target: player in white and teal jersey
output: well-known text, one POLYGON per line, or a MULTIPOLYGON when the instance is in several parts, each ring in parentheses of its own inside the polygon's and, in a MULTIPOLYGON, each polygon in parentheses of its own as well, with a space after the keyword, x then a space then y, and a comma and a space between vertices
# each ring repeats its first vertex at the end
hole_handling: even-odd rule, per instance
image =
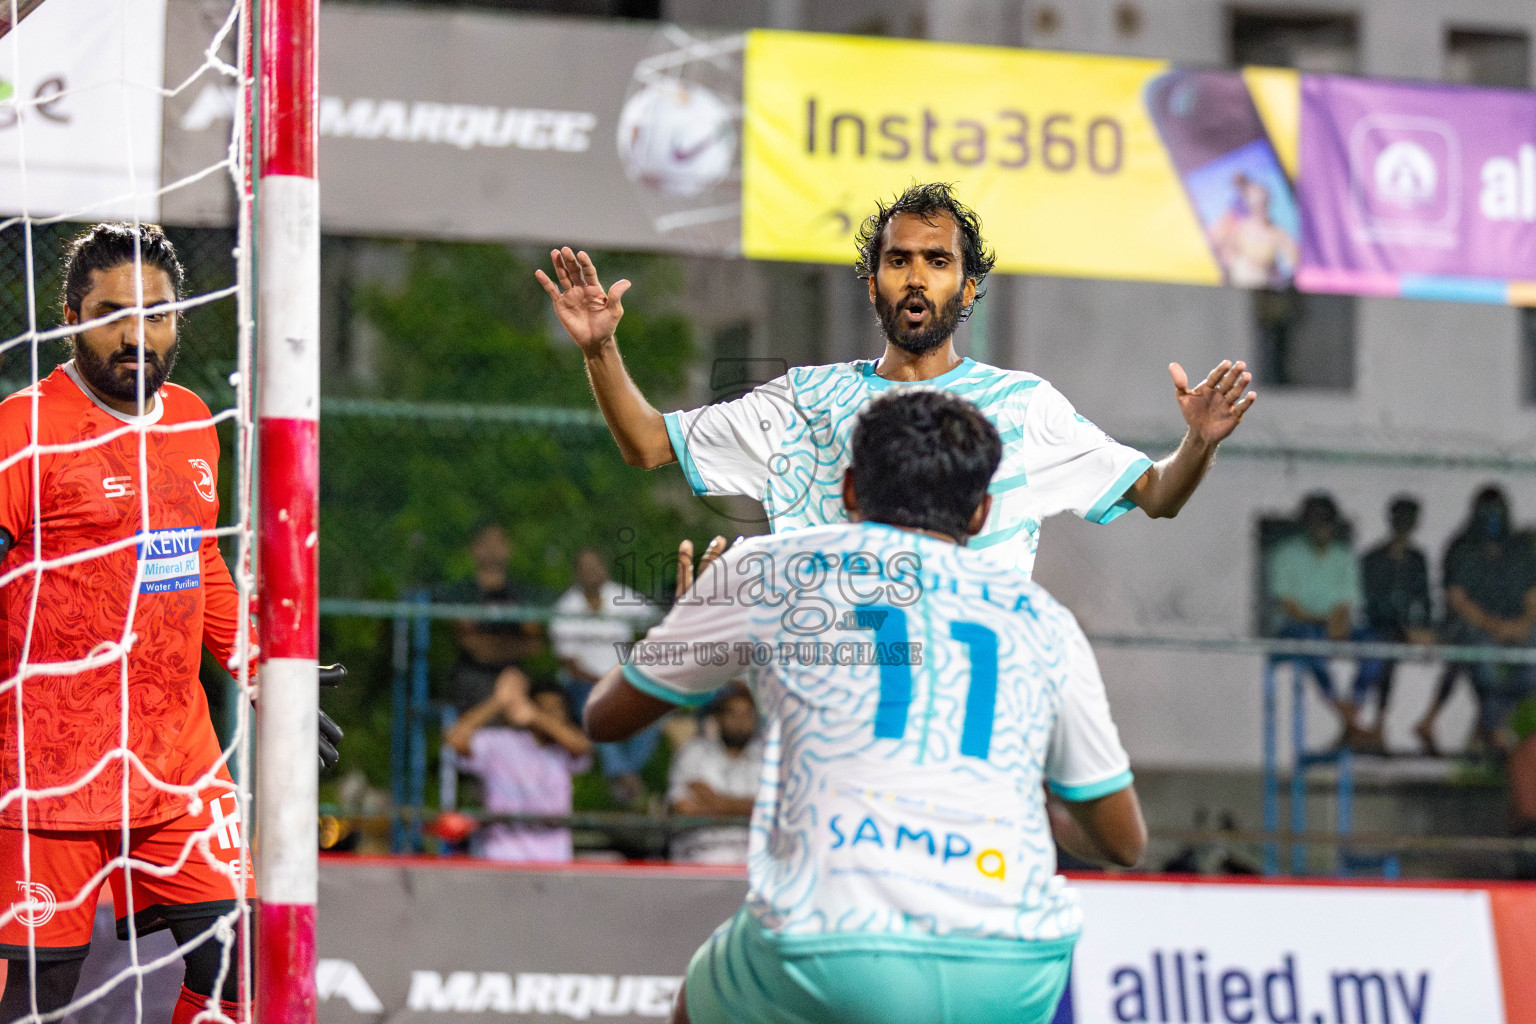
MULTIPOLYGON (((733 401, 664 416, 674 449, 694 494, 749 494, 761 500, 775 532, 844 521, 841 486, 852 428, 860 411, 879 394, 910 387, 879 376, 877 359, 799 368, 733 401)), ((1069 510, 1096 524, 1108 523, 1135 505, 1125 494, 1153 465, 1141 451, 1117 443, 1079 414, 1058 390, 1034 374, 997 368, 966 358, 945 374, 922 383, 968 399, 993 423, 1003 440, 1003 462, 992 485, 991 515, 969 545, 1029 574, 1032 569, 1043 519, 1069 510)))
POLYGON ((1187 432, 1177 452, 1155 464, 1138 451, 1118 444, 1081 416, 1052 385, 1031 374, 988 366, 957 355, 952 334, 973 308, 994 259, 981 238, 979 220, 943 184, 915 185, 889 205, 880 204, 859 232, 859 267, 888 344, 879 359, 797 368, 736 400, 663 415, 649 404, 626 373, 614 339, 629 281, 620 281, 605 293, 590 257, 567 249, 551 251, 558 284, 541 271, 537 275, 567 331, 583 352, 593 392, 626 461, 648 469, 678 461, 696 495, 743 494, 761 500, 775 532, 844 520, 840 491, 854 417, 870 400, 891 389, 916 385, 945 389, 973 401, 998 430, 1004 445, 1003 467, 992 486, 993 512, 971 544, 1004 564, 1031 572, 1042 520, 1068 510, 1097 523, 1107 523, 1135 505, 1154 517, 1174 516, 1198 486, 1220 441, 1231 434, 1255 398, 1242 362, 1224 361, 1192 389, 1179 364, 1169 365, 1187 432))
POLYGON ((586 708, 586 726, 596 739, 617 739, 648 724, 675 706, 705 703, 719 686, 744 674, 765 719, 764 763, 752 820, 747 904, 703 945, 691 963, 674 1021, 695 1024, 1045 1024, 1064 987, 1081 916, 1076 897, 1056 873, 1055 840, 1081 856, 1131 865, 1143 851, 1146 831, 1093 653, 1072 615, 1023 573, 962 546, 988 516, 987 488, 1001 459, 999 434, 972 405, 942 392, 917 391, 883 398, 867 407, 854 431, 843 495, 851 522, 750 539, 711 559, 669 614, 598 687, 586 708), (1064 800, 1069 813, 1051 814, 1045 787, 1064 800))

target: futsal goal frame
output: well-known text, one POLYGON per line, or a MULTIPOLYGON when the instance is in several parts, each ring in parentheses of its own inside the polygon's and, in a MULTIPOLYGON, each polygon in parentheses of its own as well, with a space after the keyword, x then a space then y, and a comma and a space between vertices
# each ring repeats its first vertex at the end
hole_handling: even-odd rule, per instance
POLYGON ((256 760, 256 925, 253 958, 256 1020, 262 1024, 313 1024, 316 1018, 316 916, 318 857, 318 666, 319 297, 320 247, 317 142, 319 0, 243 0, 242 67, 255 71, 243 77, 247 162, 238 187, 248 190, 241 208, 242 257, 249 263, 250 239, 255 241, 257 473, 256 558, 259 647, 256 760))

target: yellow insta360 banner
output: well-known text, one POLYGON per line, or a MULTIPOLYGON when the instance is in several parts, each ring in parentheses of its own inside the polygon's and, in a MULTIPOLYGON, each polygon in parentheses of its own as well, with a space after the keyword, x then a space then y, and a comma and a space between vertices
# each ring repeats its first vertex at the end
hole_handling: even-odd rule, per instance
POLYGON ((1295 204, 1282 162, 1294 153, 1294 141, 1270 142, 1265 124, 1294 136, 1294 76, 1182 71, 1162 61, 756 30, 750 34, 746 53, 743 186, 743 251, 752 258, 843 263, 854 258, 853 233, 878 198, 887 198, 913 182, 954 181, 960 198, 979 212, 1001 271, 1207 284, 1274 284, 1288 280, 1295 261, 1295 204))

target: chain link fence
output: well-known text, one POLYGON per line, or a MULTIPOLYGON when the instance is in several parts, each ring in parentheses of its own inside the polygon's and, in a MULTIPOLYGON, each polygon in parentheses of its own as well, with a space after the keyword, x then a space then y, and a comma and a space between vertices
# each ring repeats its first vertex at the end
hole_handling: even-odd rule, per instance
MULTIPOLYGON (((619 574, 664 598, 676 538, 752 532, 720 509, 694 500, 677 468, 648 473, 625 465, 587 394, 577 358, 549 321, 547 301, 527 285, 532 271, 514 249, 429 243, 381 243, 401 247, 403 272, 386 286, 327 273, 328 330, 345 332, 351 350, 372 346, 374 375, 365 386, 343 373, 328 373, 322 411, 321 580, 327 611, 322 621, 322 657, 344 661, 352 672, 347 686, 325 695, 326 707, 348 731, 342 768, 327 778, 329 800, 345 772, 358 770, 378 789, 391 777, 397 602, 423 596, 434 604, 448 600, 447 585, 472 576, 469 541, 481 526, 498 523, 513 535, 511 574, 533 603, 546 607, 570 582, 573 556, 580 547, 596 546, 619 574)), ((64 251, 84 224, 16 224, 0 228, 0 395, 27 387, 34 377, 28 333, 28 248, 37 329, 59 325, 64 251)), ((191 309, 183 318, 175 381, 197 393, 216 411, 232 404, 236 340, 235 300, 227 298, 191 309)), ((1528 475, 1536 463, 1507 453, 1452 457, 1437 453, 1345 453, 1234 444, 1223 457, 1311 465, 1341 462, 1528 475)), ((661 396, 699 365, 685 332, 652 311, 653 341, 625 346, 647 394, 661 396), (639 352, 670 351, 667 367, 647 369, 639 352)), ((189 296, 224 288, 235 281, 234 234, 230 230, 167 228, 186 269, 189 296)), ((423 653, 433 702, 457 655, 451 621, 432 621, 423 653)), ((578 782, 578 811, 611 807, 599 778, 578 782)), ((232 426, 224 424, 221 489, 227 517, 233 476, 232 426)), ((37 347, 39 378, 70 357, 67 340, 37 347)), ((229 695, 215 670, 205 676, 216 723, 223 725, 229 695)), ((1159 637, 1098 637, 1100 643, 1156 649, 1159 637)), ((1262 643, 1224 638, 1211 642, 1229 654, 1262 643)), ((658 260, 637 269, 664 282, 670 267, 658 260)), ((327 239, 329 258, 357 247, 351 240, 327 239)), ((657 789, 666 771, 664 747, 648 780, 657 789)), ((428 763, 437 763, 435 730, 426 739, 428 763)), ((533 669, 552 675, 557 665, 548 654, 533 669)), ((326 338, 334 365, 339 341, 326 338)))

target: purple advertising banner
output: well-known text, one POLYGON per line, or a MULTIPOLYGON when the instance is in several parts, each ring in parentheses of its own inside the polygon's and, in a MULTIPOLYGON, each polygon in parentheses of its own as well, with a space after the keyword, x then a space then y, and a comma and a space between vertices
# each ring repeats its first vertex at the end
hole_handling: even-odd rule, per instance
POLYGON ((1495 302, 1520 301, 1536 279, 1536 93, 1318 76, 1302 79, 1299 193, 1303 220, 1301 266, 1296 277, 1303 290, 1450 298, 1495 302))

